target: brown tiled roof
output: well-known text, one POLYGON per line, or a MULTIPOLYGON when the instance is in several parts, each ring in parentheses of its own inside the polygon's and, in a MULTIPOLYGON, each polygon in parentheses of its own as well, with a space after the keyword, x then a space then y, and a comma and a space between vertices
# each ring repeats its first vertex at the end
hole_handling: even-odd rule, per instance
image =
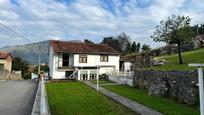
POLYGON ((94 54, 119 54, 121 53, 116 50, 107 45, 103 44, 97 44, 81 43, 75 43, 67 41, 61 41, 55 40, 51 40, 51 45, 55 53, 56 52, 60 52, 77 53, 94 54))
POLYGON ((0 59, 6 59, 10 54, 11 53, 0 52, 0 59))

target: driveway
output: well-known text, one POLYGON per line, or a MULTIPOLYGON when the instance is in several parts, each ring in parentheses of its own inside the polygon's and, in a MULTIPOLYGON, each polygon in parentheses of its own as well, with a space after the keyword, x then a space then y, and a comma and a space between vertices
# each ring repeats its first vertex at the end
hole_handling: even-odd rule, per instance
POLYGON ((37 90, 37 83, 33 82, 29 80, 24 80, 20 81, 11 81, 1 82, 0 85, 0 114, 3 115, 30 115, 31 113, 34 101, 36 92, 37 90))

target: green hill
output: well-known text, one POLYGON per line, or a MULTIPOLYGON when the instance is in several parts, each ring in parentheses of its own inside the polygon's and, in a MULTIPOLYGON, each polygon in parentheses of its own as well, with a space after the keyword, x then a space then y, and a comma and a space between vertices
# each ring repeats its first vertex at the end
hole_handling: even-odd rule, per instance
POLYGON ((160 66, 155 66, 150 69, 163 70, 193 70, 197 68, 188 67, 188 64, 191 63, 204 63, 204 48, 201 49, 185 52, 182 53, 183 64, 179 65, 178 62, 179 64, 178 59, 178 54, 175 54, 167 56, 157 57, 158 58, 165 59, 167 61, 164 65, 160 66))

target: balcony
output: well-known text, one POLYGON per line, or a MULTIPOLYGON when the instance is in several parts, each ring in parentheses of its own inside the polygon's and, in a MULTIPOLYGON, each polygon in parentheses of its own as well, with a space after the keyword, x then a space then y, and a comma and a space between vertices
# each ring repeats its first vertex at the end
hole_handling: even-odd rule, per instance
POLYGON ((75 70, 72 64, 69 63, 69 60, 58 60, 58 65, 57 63, 58 66, 57 67, 58 69, 62 69, 68 71, 74 71, 75 70))

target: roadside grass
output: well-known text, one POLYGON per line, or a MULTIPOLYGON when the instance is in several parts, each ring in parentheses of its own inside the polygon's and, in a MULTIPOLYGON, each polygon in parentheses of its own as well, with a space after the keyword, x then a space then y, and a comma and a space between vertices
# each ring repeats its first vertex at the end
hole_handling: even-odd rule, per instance
MULTIPOLYGON (((115 83, 113 82, 108 80, 100 79, 99 80, 99 84, 106 84, 115 83)), ((97 80, 91 80, 92 83, 97 84, 97 80)))
POLYGON ((160 112, 165 114, 166 115, 199 115, 199 108, 197 107, 193 107, 182 104, 179 104, 174 101, 170 99, 160 97, 152 96, 148 96, 147 91, 142 90, 134 88, 129 86, 123 85, 105 85, 107 86, 103 86, 103 87, 120 95, 130 99, 143 105, 147 106, 160 112))
POLYGON ((98 93, 93 89, 80 82, 67 82, 65 83, 47 83, 46 86, 48 94, 48 99, 51 112, 52 115, 125 115, 125 114, 129 115, 133 115, 137 114, 135 113, 129 109, 113 101, 99 93, 98 93))
POLYGON ((179 64, 178 58, 178 54, 168 55, 170 56, 164 56, 158 57, 156 58, 161 58, 166 60, 167 61, 169 62, 165 63, 165 65, 159 66, 155 66, 147 69, 162 70, 193 70, 197 69, 193 67, 188 67, 188 64, 191 63, 204 63, 204 48, 200 49, 191 51, 185 52, 182 53, 183 64, 179 65, 178 62, 179 64))

